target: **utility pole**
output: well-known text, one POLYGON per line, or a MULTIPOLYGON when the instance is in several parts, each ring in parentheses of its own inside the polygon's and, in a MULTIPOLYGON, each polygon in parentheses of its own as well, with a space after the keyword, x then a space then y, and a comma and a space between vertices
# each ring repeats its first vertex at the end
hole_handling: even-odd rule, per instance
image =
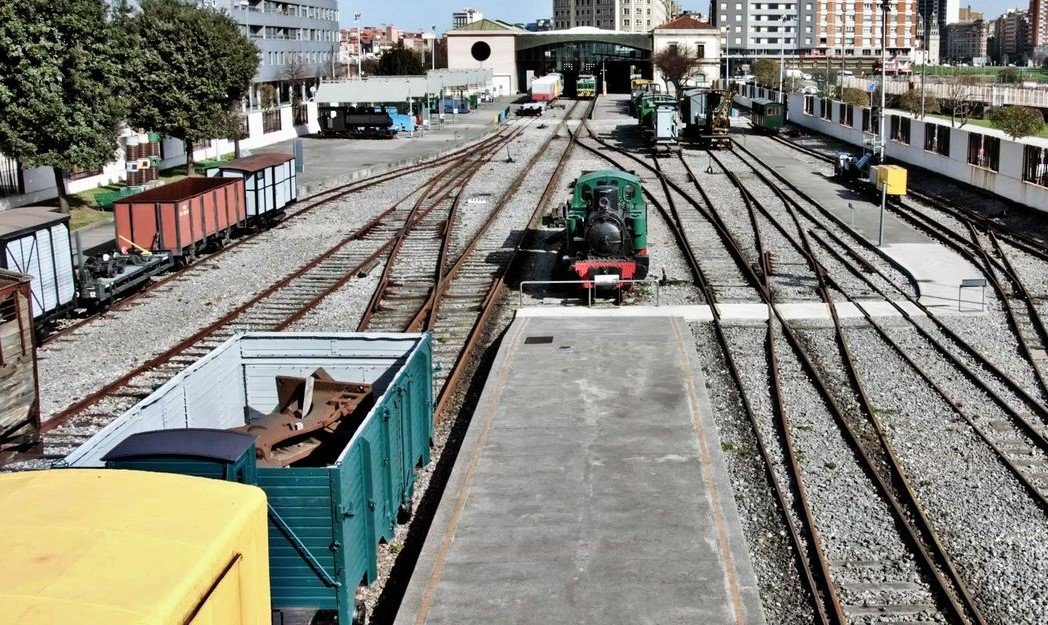
POLYGON ((358 79, 362 81, 362 56, 363 52, 362 31, 359 25, 362 15, 359 11, 354 14, 354 22, 357 28, 357 36, 358 40, 357 53, 358 79))
POLYGON ((435 70, 435 45, 436 37, 435 32, 436 28, 435 24, 431 26, 433 36, 431 40, 431 69, 435 70))
POLYGON ((725 27, 725 41, 726 45, 725 60, 725 89, 729 89, 731 77, 730 66, 730 24, 725 27))
POLYGON ((837 95, 838 98, 843 98, 843 81, 845 65, 845 48, 846 26, 846 6, 843 1, 840 2, 841 8, 841 39, 840 43, 841 49, 841 53, 839 77, 839 83, 837 95))
POLYGON ((780 44, 780 66, 778 90, 779 94, 780 102, 782 97, 784 82, 784 65, 785 27, 786 15, 782 15, 780 18, 780 30, 779 34, 780 44))
POLYGON ((930 32, 925 29, 923 22, 923 16, 918 15, 918 27, 922 35, 922 48, 923 52, 922 59, 921 84, 921 118, 924 119, 926 114, 926 90, 925 90, 927 66, 929 61, 928 56, 929 52, 928 43, 928 39, 930 32))
POLYGON ((882 68, 881 93, 881 102, 879 130, 880 141, 879 152, 880 162, 883 163, 885 158, 885 147, 887 139, 886 134, 887 131, 885 110, 886 106, 886 93, 887 87, 886 78, 887 74, 886 70, 887 54, 886 46, 887 44, 887 23, 888 15, 892 7, 892 0, 881 0, 882 22, 882 26, 881 41, 882 45, 881 54, 882 68))

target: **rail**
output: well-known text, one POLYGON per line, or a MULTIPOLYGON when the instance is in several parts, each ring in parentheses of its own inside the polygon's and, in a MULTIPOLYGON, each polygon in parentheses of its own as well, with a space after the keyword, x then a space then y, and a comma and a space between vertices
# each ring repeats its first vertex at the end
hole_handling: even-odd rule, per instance
POLYGON ((518 308, 523 307, 524 289, 525 285, 586 285, 587 299, 587 306, 592 307, 595 290, 599 288, 616 288, 622 285, 647 284, 654 284, 656 296, 655 305, 661 306, 661 284, 658 280, 648 279, 633 279, 623 280, 611 275, 612 280, 600 280, 602 276, 598 276, 593 280, 535 280, 521 281, 518 286, 518 308))

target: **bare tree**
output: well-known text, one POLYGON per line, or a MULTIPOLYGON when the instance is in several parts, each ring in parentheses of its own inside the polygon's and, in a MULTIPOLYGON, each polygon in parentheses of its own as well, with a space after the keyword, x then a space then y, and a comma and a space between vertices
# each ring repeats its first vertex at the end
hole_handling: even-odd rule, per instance
POLYGON ((311 65, 299 54, 292 54, 283 67, 280 73, 281 79, 293 84, 300 82, 313 76, 311 65))
POLYGON ((977 109, 978 103, 975 87, 980 83, 977 77, 970 75, 954 75, 944 82, 945 94, 940 100, 940 108, 949 113, 951 118, 951 123, 953 127, 963 128, 970 120, 977 109))
POLYGON ((686 48, 682 50, 680 46, 671 46, 660 51, 652 56, 652 62, 655 68, 659 70, 667 87, 672 84, 676 93, 680 93, 684 84, 697 73, 699 62, 698 56, 686 48))

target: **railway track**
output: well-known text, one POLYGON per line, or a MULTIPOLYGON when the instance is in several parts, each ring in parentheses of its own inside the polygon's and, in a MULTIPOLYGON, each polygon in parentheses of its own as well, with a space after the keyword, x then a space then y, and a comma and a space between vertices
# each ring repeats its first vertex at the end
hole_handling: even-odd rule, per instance
MULTIPOLYGON (((556 191, 562 169, 576 142, 577 130, 568 132, 564 148, 548 178, 546 187, 525 227, 506 221, 512 218, 507 209, 516 197, 526 178, 538 169, 540 161, 577 113, 581 103, 576 102, 495 205, 474 234, 464 235, 456 228, 457 198, 452 204, 444 225, 405 239, 387 262, 388 275, 381 281, 358 328, 363 331, 398 331, 427 330, 434 334, 434 389, 436 400, 435 419, 442 420, 460 381, 464 379, 480 335, 499 304, 505 279, 528 230, 540 219, 546 205, 556 191)), ((585 107, 583 118, 592 113, 595 100, 585 107)))
POLYGON ((658 157, 654 156, 652 164, 621 147, 604 140, 586 126, 587 140, 595 144, 579 143, 583 148, 620 169, 629 170, 629 165, 610 156, 609 151, 639 165, 658 180, 664 203, 649 189, 644 190, 650 201, 666 222, 686 259, 696 285, 707 283, 712 287, 704 295, 708 303, 753 302, 759 299, 755 285, 740 266, 746 262, 738 247, 724 242, 732 237, 722 222, 714 218, 705 206, 698 202, 663 170, 658 157))
POLYGON ((6 470, 37 467, 63 457, 132 405, 149 394, 178 371, 208 352, 237 332, 281 330, 300 318, 331 293, 362 272, 367 272, 393 245, 403 229, 424 219, 476 170, 475 164, 489 158, 523 131, 518 129, 452 161, 432 178, 421 192, 410 194, 297 270, 179 343, 62 410, 43 424, 41 449, 5 466, 6 470), (408 199, 416 195, 417 199, 409 205, 408 199))
MULTIPOLYGON (((197 272, 206 270, 209 263, 232 251, 252 245, 257 238, 267 230, 257 229, 239 237, 216 251, 206 254, 189 266, 158 277, 130 295, 100 310, 93 311, 71 322, 45 333, 40 340, 41 346, 59 342, 100 317, 118 314, 120 310, 136 305, 172 286, 176 281, 191 279, 197 272)), ((481 150, 500 140, 510 128, 506 127, 494 134, 467 146, 432 159, 391 172, 374 175, 320 192, 288 208, 286 216, 280 223, 284 224, 306 215, 318 207, 348 198, 353 194, 419 172, 449 164, 475 150, 481 150)))

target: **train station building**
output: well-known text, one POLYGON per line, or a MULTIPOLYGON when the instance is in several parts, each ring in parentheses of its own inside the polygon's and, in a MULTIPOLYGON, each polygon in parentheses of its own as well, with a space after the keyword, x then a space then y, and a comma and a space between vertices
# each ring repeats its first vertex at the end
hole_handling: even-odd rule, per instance
POLYGON ((699 86, 721 78, 720 36, 716 27, 686 15, 644 33, 612 31, 593 27, 582 27, 542 32, 531 32, 497 20, 485 19, 453 29, 447 33, 449 69, 488 68, 493 72, 493 85, 503 96, 527 91, 532 79, 550 72, 559 72, 565 75, 565 92, 572 95, 575 81, 579 74, 594 74, 607 93, 627 93, 632 75, 663 80, 652 63, 652 55, 674 46, 686 49, 700 59, 700 66, 692 82, 699 86))

